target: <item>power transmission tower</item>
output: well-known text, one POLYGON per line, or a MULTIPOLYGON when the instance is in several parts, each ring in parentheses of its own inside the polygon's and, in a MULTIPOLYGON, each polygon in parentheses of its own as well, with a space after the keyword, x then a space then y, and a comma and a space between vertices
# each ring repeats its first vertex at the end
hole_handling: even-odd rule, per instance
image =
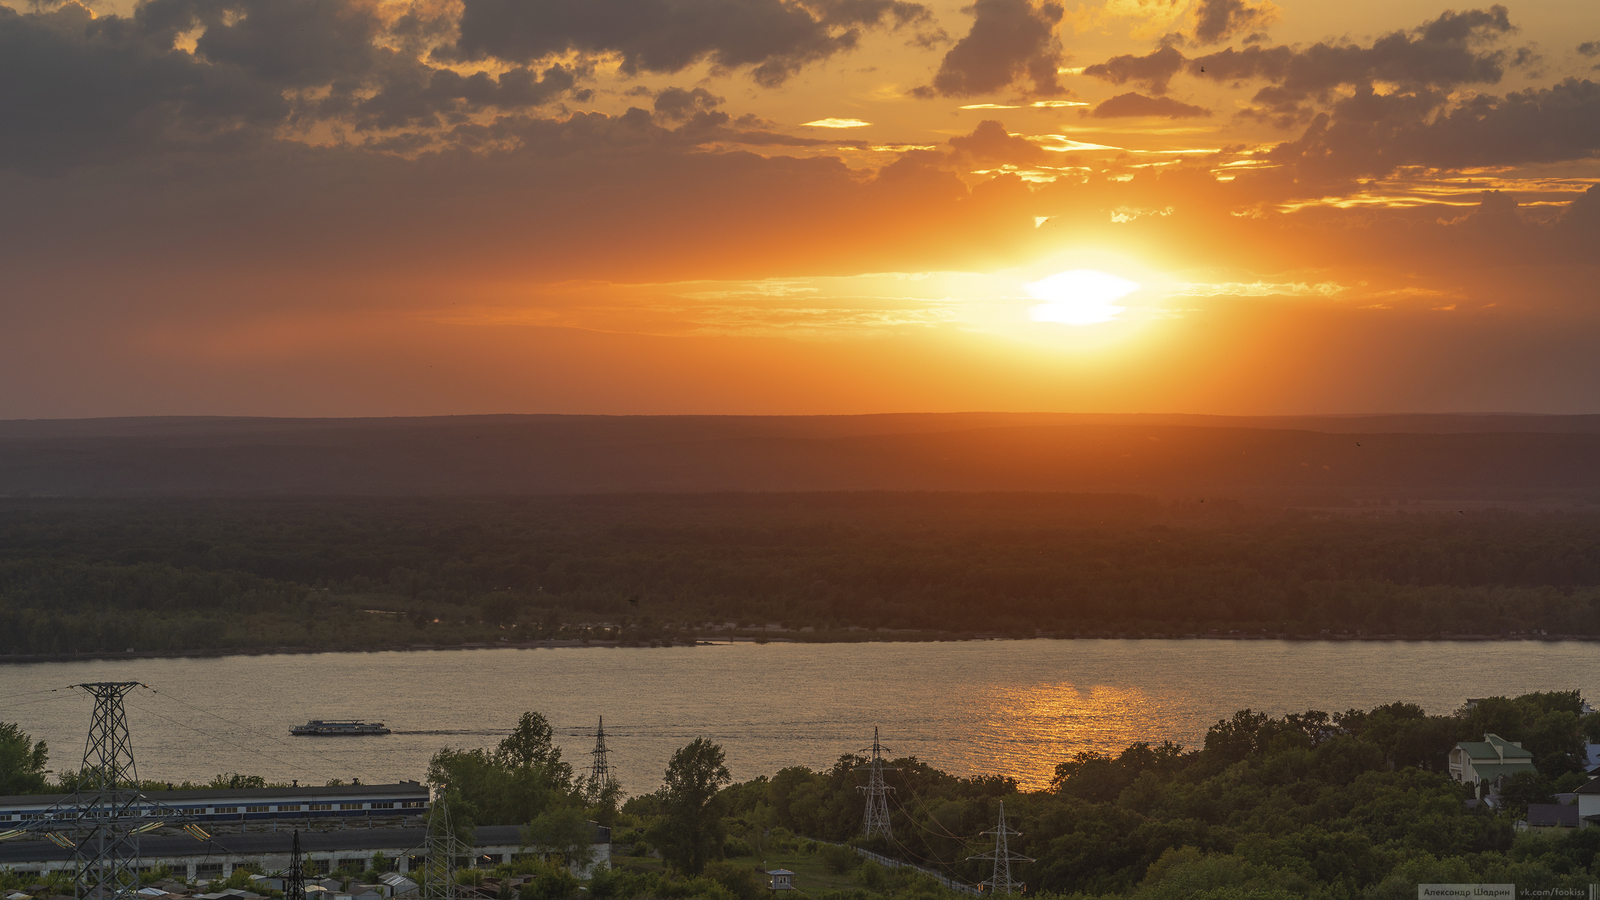
POLYGON ((1019 892, 1023 886, 1022 882, 1013 881, 1011 871, 1011 863, 1015 861, 1032 862, 1034 859, 1009 852, 1008 837, 1022 834, 1008 828, 1006 821, 1003 801, 1000 801, 998 826, 993 830, 982 832, 986 835, 991 834, 995 835, 995 846, 990 852, 968 858, 969 860, 978 859, 993 860, 994 864, 992 878, 981 883, 990 892, 1010 895, 1019 892))
POLYGON ((595 748, 591 751, 591 762, 586 781, 586 788, 590 802, 599 802, 616 783, 615 768, 609 762, 602 715, 597 728, 595 748))
POLYGON ((306 900, 304 869, 298 828, 293 833, 291 853, 291 862, 284 884, 283 900, 306 900))
POLYGON ((431 803, 428 820, 425 855, 420 891, 422 900, 456 900, 457 894, 454 872, 456 858, 470 855, 456 836, 450 822, 448 805, 441 795, 431 803))
POLYGON ((864 753, 870 752, 868 785, 856 787, 866 793, 867 799, 863 823, 865 837, 870 839, 878 834, 892 841, 893 837, 887 802, 887 793, 895 789, 886 784, 883 773, 894 769, 883 765, 882 753, 890 749, 880 745, 878 728, 874 727, 873 745, 860 751, 864 753))
MULTIPOLYGON (((41 832, 60 847, 72 849, 75 868, 74 895, 81 900, 111 900, 138 890, 139 836, 166 825, 192 823, 192 819, 165 806, 148 800, 140 790, 123 700, 134 689, 145 686, 137 682, 102 682, 71 685, 93 696, 96 704, 74 792, 23 828, 29 832, 41 832)), ((201 840, 208 836, 196 825, 187 824, 184 829, 201 840)))

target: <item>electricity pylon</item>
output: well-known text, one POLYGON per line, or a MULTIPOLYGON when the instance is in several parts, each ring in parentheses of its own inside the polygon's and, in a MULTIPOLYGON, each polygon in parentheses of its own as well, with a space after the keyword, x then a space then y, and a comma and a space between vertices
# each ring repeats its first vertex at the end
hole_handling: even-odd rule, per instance
POLYGON ((283 900, 307 900, 305 888, 304 866, 298 828, 293 832, 290 867, 284 882, 283 900))
POLYGON ((1011 870, 1011 863, 1015 861, 1030 862, 1035 860, 1018 854, 1012 854, 1008 847, 1008 836, 1020 836, 1021 833, 1009 829, 1006 823, 1003 800, 999 806, 999 819, 996 829, 982 833, 995 835, 995 846, 990 852, 967 858, 971 860, 978 859, 993 860, 994 864, 992 878, 981 883, 989 892, 1009 895, 1019 892, 1023 884, 1012 879, 1011 870))
POLYGON ((895 789, 886 784, 882 772, 894 770, 883 765, 882 753, 890 749, 881 746, 877 727, 875 725, 873 746, 865 748, 861 752, 870 752, 868 785, 856 787, 866 793, 867 799, 863 822, 864 836, 869 839, 880 834, 889 840, 893 837, 887 802, 887 793, 895 789))
POLYGON ((422 900, 456 900, 457 894, 454 872, 456 858, 469 855, 462 842, 457 839, 450 822, 448 805, 442 795, 435 798, 430 807, 428 820, 424 862, 420 892, 422 900))
POLYGON ((616 783, 615 768, 609 762, 602 715, 597 728, 595 748, 591 751, 591 762, 585 784, 586 792, 591 803, 598 803, 616 783))
POLYGON ((123 701, 128 692, 145 685, 135 682, 102 682, 71 685, 94 696, 96 703, 74 792, 40 816, 5 837, 38 832, 57 845, 72 850, 75 869, 74 896, 82 900, 107 900, 131 894, 138 889, 139 836, 166 825, 181 825, 198 840, 209 837, 191 818, 146 798, 140 789, 123 701))

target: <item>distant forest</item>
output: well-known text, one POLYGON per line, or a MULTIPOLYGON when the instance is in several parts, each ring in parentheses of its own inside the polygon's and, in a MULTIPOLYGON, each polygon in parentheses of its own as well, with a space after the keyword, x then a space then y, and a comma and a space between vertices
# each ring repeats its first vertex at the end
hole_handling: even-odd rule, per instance
POLYGON ((885 636, 913 639, 997 633, 1013 636, 1179 636, 1214 632, 1301 636, 1600 635, 1600 515, 1585 512, 1419 511, 1397 506, 1334 513, 1108 495, 906 493, 727 494, 574 496, 514 499, 168 500, 0 500, 0 654, 366 648, 579 637, 646 643, 689 639, 715 625, 782 623, 797 639, 856 640, 885 636))

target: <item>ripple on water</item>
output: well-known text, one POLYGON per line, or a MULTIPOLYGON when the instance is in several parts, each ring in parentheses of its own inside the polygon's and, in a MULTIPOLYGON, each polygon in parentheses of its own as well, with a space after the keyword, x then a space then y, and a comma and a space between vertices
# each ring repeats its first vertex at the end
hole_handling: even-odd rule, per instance
POLYGON ((722 743, 735 778, 745 779, 797 764, 821 769, 869 744, 874 725, 896 756, 912 756, 956 774, 1008 774, 1035 788, 1048 782, 1056 763, 1083 749, 1114 752, 1138 740, 1198 745, 1209 725, 1246 707, 1277 715, 1314 708, 1332 712, 1405 700, 1440 715, 1473 696, 1592 688, 1600 646, 1581 642, 1516 642, 1038 641, 946 643, 741 644, 688 648, 597 648, 361 653, 25 664, 0 667, 0 721, 13 721, 50 746, 53 770, 76 767, 93 705, 81 693, 60 689, 83 681, 138 680, 156 689, 130 694, 127 703, 141 777, 177 781, 236 771, 307 783, 354 777, 373 782, 423 778, 429 758, 438 748, 492 746, 511 729, 522 710, 538 710, 549 719, 570 763, 586 764, 595 717, 605 715, 613 763, 631 794, 654 790, 673 750, 697 736, 722 743), (395 730, 390 736, 341 740, 290 737, 288 729, 311 718, 379 720, 395 730))

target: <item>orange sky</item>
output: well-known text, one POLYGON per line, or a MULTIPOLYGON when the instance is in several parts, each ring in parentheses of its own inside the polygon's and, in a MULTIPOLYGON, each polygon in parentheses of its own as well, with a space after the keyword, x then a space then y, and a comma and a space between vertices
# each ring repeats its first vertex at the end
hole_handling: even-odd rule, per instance
POLYGON ((1600 3, 1557 1, 1450 11, 1434 3, 1172 0, 913 2, 902 0, 163 0, 32 4, 8 0, 0 17, 0 418, 156 414, 387 415, 499 412, 794 413, 968 410, 1249 413, 1447 411, 1600 412, 1600 3))

